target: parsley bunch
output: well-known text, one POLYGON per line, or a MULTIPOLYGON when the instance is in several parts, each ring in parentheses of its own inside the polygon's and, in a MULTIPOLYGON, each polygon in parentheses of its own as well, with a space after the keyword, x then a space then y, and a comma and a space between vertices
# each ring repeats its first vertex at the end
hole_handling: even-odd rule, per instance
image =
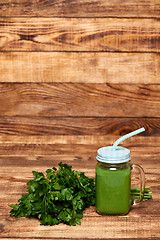
MULTIPOLYGON (((22 197, 18 200, 19 204, 11 205, 9 206, 13 209, 9 212, 11 216, 20 217, 36 217, 41 221, 41 225, 54 225, 58 224, 62 222, 66 224, 71 225, 81 224, 80 220, 83 216, 83 210, 87 207, 95 205, 95 178, 88 178, 83 172, 73 171, 71 166, 69 166, 60 162, 58 171, 55 167, 46 171, 46 178, 42 172, 32 171, 34 178, 27 183, 28 187, 28 193, 22 195, 22 197)), ((150 187, 145 187, 144 193, 144 197, 143 202, 152 198, 152 192, 150 192, 150 187)), ((137 199, 140 193, 140 188, 131 188, 131 199, 137 199)))
POLYGON ((95 178, 88 178, 83 172, 73 171, 71 166, 69 166, 60 162, 58 171, 55 167, 46 171, 46 178, 42 172, 33 171, 34 179, 29 181, 27 184, 28 186, 28 193, 22 195, 22 197, 18 200, 19 204, 11 205, 9 206, 13 209, 9 212, 11 216, 20 217, 36 217, 41 221, 41 225, 53 225, 58 224, 62 222, 69 225, 73 225, 80 224, 80 221, 83 216, 83 211, 85 208, 95 204, 95 178))

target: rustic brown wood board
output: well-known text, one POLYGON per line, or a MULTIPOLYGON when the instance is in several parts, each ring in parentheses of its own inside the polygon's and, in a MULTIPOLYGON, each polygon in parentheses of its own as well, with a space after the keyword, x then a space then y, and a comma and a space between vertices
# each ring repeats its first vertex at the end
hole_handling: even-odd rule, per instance
POLYGON ((32 170, 42 171, 45 173, 46 169, 55 166, 61 161, 73 166, 73 169, 86 172, 87 176, 91 177, 95 177, 96 153, 97 149, 105 144, 107 145, 112 144, 118 136, 112 137, 88 136, 72 136, 72 139, 66 136, 55 137, 45 136, 36 139, 32 135, 28 139, 15 137, 10 137, 11 141, 5 141, 1 140, 0 157, 1 170, 0 193, 0 204, 1 233, 0 235, 2 239, 9 238, 18 239, 16 238, 35 239, 66 239, 75 238, 96 239, 112 239, 110 238, 135 239, 142 235, 144 239, 159 239, 160 215, 159 207, 160 199, 159 173, 160 169, 159 158, 160 150, 158 137, 137 137, 124 142, 124 145, 131 150, 132 162, 139 164, 144 168, 146 176, 146 185, 151 187, 153 195, 153 199, 132 207, 128 215, 124 216, 101 216, 96 213, 95 207, 91 207, 85 210, 81 226, 74 226, 70 227, 63 224, 56 226, 40 226, 39 220, 20 218, 22 219, 16 219, 9 216, 10 209, 8 204, 15 203, 26 190, 26 184, 32 177, 32 170), (71 142, 65 145, 65 141, 71 142))
MULTIPOLYGON (((0 0, 0 167, 0 239, 23 239, 27 240, 32 239, 105 239, 156 240, 160 239, 160 120, 160 0, 129 0, 125 1, 117 0, 92 0, 50 0, 0 0), (47 168, 57 167, 60 161, 72 165, 73 169, 86 172, 87 177, 95 177, 96 155, 97 149, 103 146, 112 145, 117 138, 143 126, 147 130, 139 136, 124 141, 122 145, 131 150, 131 162, 139 164, 144 168, 146 176, 146 185, 151 187, 153 199, 131 207, 131 211, 125 216, 101 216, 95 211, 95 207, 91 207, 85 210, 81 225, 72 227, 62 224, 55 226, 41 226, 39 220, 22 218, 16 219, 9 216, 10 208, 8 204, 15 203, 27 189, 26 184, 32 177, 32 169, 45 172, 47 168)), ((133 182, 137 185, 137 180, 133 178, 133 182)))
POLYGON ((31 82, 35 82, 39 83, 42 82, 79 83, 115 83, 150 84, 159 84, 160 66, 160 53, 146 53, 102 52, 25 52, 21 52, 0 52, 0 62, 1 82, 18 82, 22 83, 31 82))
POLYGON ((80 1, 60 0, 51 1, 43 0, 39 1, 29 0, 5 0, 1 0, 1 15, 6 17, 15 16, 25 16, 32 17, 36 16, 41 17, 43 16, 48 17, 53 16, 64 17, 106 17, 110 16, 117 17, 150 17, 159 18, 160 5, 159 0, 144 0, 140 1, 136 0, 137 1, 131 0, 124 1, 118 0, 113 1, 111 0, 105 1, 101 0, 95 1, 97 0, 78 0, 80 1))
POLYGON ((39 18, 2 18, 0 31, 1 35, 0 48, 5 51, 109 51, 113 52, 117 51, 132 52, 160 52, 160 35, 159 20, 155 19, 136 19, 130 18, 126 19, 116 18, 39 18))

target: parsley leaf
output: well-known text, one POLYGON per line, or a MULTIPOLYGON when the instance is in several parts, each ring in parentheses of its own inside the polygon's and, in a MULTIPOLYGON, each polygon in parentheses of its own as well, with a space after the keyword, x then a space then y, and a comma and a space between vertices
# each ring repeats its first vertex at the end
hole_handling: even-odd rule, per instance
POLYGON ((46 176, 40 172, 32 171, 34 178, 27 183, 28 188, 28 192, 22 195, 22 197, 18 200, 18 204, 13 204, 9 206, 13 209, 9 212, 11 216, 20 217, 33 217, 37 218, 41 221, 41 225, 54 225, 58 224, 62 222, 66 224, 71 225, 81 224, 81 220, 83 216, 83 211, 85 208, 95 204, 95 178, 88 178, 83 172, 73 171, 71 166, 69 166, 60 162, 59 165, 59 169, 54 168, 46 170, 46 176))

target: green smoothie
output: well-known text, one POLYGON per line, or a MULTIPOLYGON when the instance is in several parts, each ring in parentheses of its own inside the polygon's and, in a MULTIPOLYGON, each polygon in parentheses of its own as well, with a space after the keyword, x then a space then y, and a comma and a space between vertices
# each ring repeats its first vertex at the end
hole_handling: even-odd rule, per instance
POLYGON ((97 164, 96 169, 96 208, 98 213, 107 215, 122 214, 122 215, 127 214, 130 208, 131 203, 130 202, 130 174, 131 170, 130 166, 119 168, 105 168, 100 165, 102 164, 97 164))

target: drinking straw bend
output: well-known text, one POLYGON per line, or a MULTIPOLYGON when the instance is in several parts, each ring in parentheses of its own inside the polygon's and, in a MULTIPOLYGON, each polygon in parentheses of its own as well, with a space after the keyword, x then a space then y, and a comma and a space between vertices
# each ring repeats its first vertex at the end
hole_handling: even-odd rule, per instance
POLYGON ((126 139, 127 139, 144 131, 145 131, 145 128, 143 127, 130 133, 123 136, 117 140, 116 141, 113 145, 113 150, 115 150, 119 143, 120 143, 126 139))

